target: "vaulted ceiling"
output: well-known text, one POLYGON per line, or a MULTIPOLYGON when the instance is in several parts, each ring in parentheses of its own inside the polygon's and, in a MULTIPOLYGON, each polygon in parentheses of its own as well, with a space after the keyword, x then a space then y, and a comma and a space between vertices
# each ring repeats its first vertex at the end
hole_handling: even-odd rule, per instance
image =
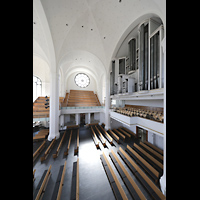
POLYGON ((45 60, 52 66, 56 65, 57 68, 62 70, 63 74, 68 73, 72 68, 73 70, 82 67, 92 71, 91 72, 97 77, 109 71, 110 61, 115 55, 116 50, 125 37, 127 31, 131 32, 131 29, 139 23, 139 20, 143 20, 148 16, 159 16, 163 22, 166 32, 166 0, 121 0, 121 2, 118 0, 43 0, 34 0, 33 5, 33 39, 34 55, 39 56, 45 60), (56 64, 52 64, 53 61, 56 64))

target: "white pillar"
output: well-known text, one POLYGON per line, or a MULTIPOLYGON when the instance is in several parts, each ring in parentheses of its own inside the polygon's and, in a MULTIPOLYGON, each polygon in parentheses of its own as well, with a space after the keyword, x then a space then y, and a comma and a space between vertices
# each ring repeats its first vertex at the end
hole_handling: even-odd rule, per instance
POLYGON ((63 128, 64 126, 64 114, 62 114, 62 116, 61 114, 59 118, 60 120, 60 129, 62 125, 63 128))
POLYGON ((48 140, 50 141, 56 137, 57 140, 60 136, 59 129, 59 74, 56 72, 52 72, 51 70, 50 77, 50 120, 49 133, 48 140))
POLYGON ((79 122, 80 114, 78 113, 75 114, 76 125, 79 125, 79 122))
POLYGON ((88 124, 90 124, 90 119, 91 113, 88 113, 88 124))
POLYGON ((111 128, 110 125, 110 116, 109 112, 110 106, 110 76, 111 75, 107 74, 106 79, 106 93, 105 108, 105 129, 107 130, 111 128))
POLYGON ((163 59, 164 67, 164 150, 163 148, 164 158, 163 163, 164 167, 163 171, 163 175, 160 179, 160 183, 161 189, 164 195, 166 196, 166 36, 165 36, 161 43, 161 45, 163 50, 164 58, 163 56, 164 61, 163 59))

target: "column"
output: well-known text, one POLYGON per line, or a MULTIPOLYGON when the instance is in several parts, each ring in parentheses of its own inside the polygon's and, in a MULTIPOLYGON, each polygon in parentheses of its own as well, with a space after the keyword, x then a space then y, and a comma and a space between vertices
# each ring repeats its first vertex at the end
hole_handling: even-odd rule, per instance
POLYGON ((56 137, 57 140, 60 136, 59 129, 59 74, 56 72, 52 72, 51 70, 50 75, 50 118, 49 133, 48 140, 50 141, 56 137))
POLYGON ((63 127, 64 127, 64 114, 60 115, 59 119, 60 121, 60 128, 63 127))
POLYGON ((106 130, 110 129, 110 116, 109 112, 110 106, 110 78, 109 74, 107 74, 106 79, 106 93, 105 108, 105 128, 106 130))
POLYGON ((163 163, 164 167, 163 171, 163 175, 160 179, 160 183, 161 189, 164 195, 166 196, 166 36, 165 36, 161 43, 161 44, 163 51, 164 57, 163 55, 164 71, 164 150, 163 148, 164 152, 163 152, 164 154, 164 158, 163 163))
POLYGON ((88 113, 88 124, 90 124, 90 119, 91 113, 88 113))
POLYGON ((80 117, 80 114, 78 113, 75 114, 76 125, 79 125, 80 118, 79 120, 80 117))

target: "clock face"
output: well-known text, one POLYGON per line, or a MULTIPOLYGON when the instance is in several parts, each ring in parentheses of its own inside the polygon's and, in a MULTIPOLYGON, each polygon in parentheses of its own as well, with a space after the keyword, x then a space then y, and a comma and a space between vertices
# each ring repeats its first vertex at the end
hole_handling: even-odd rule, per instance
POLYGON ((77 86, 82 87, 80 88, 84 88, 88 86, 90 82, 90 79, 89 78, 86 74, 80 73, 76 75, 74 80, 77 86))

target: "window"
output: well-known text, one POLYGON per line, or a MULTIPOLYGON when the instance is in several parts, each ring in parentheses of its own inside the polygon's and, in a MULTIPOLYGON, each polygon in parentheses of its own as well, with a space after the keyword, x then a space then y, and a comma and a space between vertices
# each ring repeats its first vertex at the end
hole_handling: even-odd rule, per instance
POLYGON ((41 79, 35 76, 33 76, 33 101, 35 101, 37 97, 42 95, 42 83, 41 79))
POLYGON ((74 80, 77 86, 82 87, 80 88, 84 88, 88 86, 90 82, 90 81, 89 77, 85 74, 84 73, 80 73, 76 75, 74 80))

